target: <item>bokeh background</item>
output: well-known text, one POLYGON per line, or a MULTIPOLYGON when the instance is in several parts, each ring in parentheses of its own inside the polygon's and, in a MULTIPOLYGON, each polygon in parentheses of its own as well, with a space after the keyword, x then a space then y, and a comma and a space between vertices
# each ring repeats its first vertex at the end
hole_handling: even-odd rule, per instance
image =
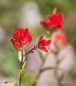
MULTIPOLYGON (((68 38, 68 42, 76 49, 76 0, 32 0, 34 1, 30 0, 0 0, 0 80, 6 80, 6 77, 11 77, 17 80, 19 69, 19 64, 20 66, 17 56, 17 52, 14 48, 10 40, 15 29, 19 27, 23 27, 24 28, 28 27, 30 31, 33 36, 33 41, 38 38, 38 37, 43 34, 44 36, 46 32, 41 26, 40 28, 39 21, 42 20, 46 20, 46 15, 52 13, 54 7, 57 7, 57 12, 63 12, 64 16, 64 27, 63 31, 67 34, 68 38)), ((66 79, 69 79, 73 81, 74 83, 75 84, 71 86, 75 86, 76 76, 76 61, 75 61, 73 66, 70 70, 66 79)), ((27 73, 24 80, 26 80, 27 85, 28 85, 30 77, 27 73)), ((28 50, 30 48, 29 46, 28 50)), ((0 85, 0 86, 4 86, 2 85, 0 85)))

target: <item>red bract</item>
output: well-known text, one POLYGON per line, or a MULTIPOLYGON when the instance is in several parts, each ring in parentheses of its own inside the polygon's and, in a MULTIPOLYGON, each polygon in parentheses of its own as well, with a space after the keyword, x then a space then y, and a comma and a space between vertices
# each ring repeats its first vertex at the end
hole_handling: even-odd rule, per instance
POLYGON ((55 39, 55 43, 61 42, 65 43, 67 39, 67 37, 66 33, 62 32, 58 32, 60 33, 56 34, 55 39))
POLYGON ((48 20, 47 22, 43 21, 40 21, 40 25, 41 25, 46 28, 51 28, 51 24, 53 23, 48 20))
POLYGON ((14 32, 13 36, 12 37, 11 41, 16 49, 19 50, 20 50, 28 46, 28 44, 32 41, 32 37, 28 29, 29 28, 24 29, 20 28, 17 28, 14 32))
POLYGON ((62 13, 58 14, 57 13, 53 13, 49 15, 47 15, 47 21, 40 21, 40 25, 41 25, 50 30, 50 29, 54 28, 59 29, 63 28, 63 23, 62 25, 63 21, 63 14, 62 13))
POLYGON ((38 43, 38 48, 46 52, 48 52, 47 48, 45 47, 51 43, 51 41, 49 40, 43 39, 43 36, 40 36, 38 43))
POLYGON ((50 21, 51 23, 52 21, 52 25, 57 28, 62 28, 63 26, 62 22, 63 24, 63 14, 62 13, 58 14, 55 13, 55 14, 48 15, 47 17, 50 21))

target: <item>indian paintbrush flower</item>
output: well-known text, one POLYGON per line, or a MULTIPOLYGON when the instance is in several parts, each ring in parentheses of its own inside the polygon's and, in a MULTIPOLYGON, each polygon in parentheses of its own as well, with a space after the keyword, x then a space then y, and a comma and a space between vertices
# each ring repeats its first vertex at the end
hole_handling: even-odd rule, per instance
POLYGON ((55 35, 54 40, 55 38, 55 43, 61 43, 65 44, 67 41, 67 37, 66 33, 65 33, 61 31, 55 35))
POLYGON ((45 47, 51 43, 51 41, 49 40, 44 39, 43 36, 40 36, 39 40, 38 41, 38 48, 46 52, 48 52, 47 48, 45 47))
MULTIPOLYGON (((37 45, 32 46, 32 50, 31 48, 26 54, 24 49, 29 45, 32 40, 32 35, 31 35, 29 30, 27 29, 29 28, 18 28, 14 31, 11 41, 14 46, 17 51, 18 49, 18 56, 20 63, 19 77, 19 84, 15 83, 17 82, 9 81, 4 83, 7 84, 11 84, 15 86, 21 86, 22 82, 22 78, 25 72, 26 62, 27 59, 26 56, 27 55, 34 52, 32 51, 37 49, 35 48, 38 48, 44 51, 44 52, 48 52, 48 49, 45 47, 51 43, 51 41, 49 40, 44 39, 43 36, 40 36, 39 40, 38 41, 37 45)), ((49 27, 50 23, 49 20, 47 24, 48 24, 49 27)))
POLYGON ((52 27, 54 26, 57 30, 59 28, 63 28, 63 23, 62 25, 63 19, 63 13, 58 13, 60 14, 54 13, 56 14, 51 14, 47 16, 48 20, 50 20, 51 23, 53 23, 49 25, 52 27))
POLYGON ((14 32, 13 36, 12 37, 11 41, 16 49, 18 50, 22 50, 22 49, 27 47, 32 40, 32 37, 27 27, 26 29, 21 28, 17 28, 14 32))
POLYGON ((62 24, 64 19, 62 18, 64 17, 63 14, 64 13, 58 13, 60 14, 56 13, 56 10, 58 9, 55 8, 52 14, 47 15, 47 21, 40 21, 40 25, 44 27, 49 30, 53 29, 53 28, 57 30, 63 28, 63 24, 62 24))

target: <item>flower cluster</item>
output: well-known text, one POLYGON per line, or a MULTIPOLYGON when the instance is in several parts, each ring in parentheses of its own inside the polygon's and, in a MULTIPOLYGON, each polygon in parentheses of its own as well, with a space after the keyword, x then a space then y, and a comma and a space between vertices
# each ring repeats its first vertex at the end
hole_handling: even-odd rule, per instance
POLYGON ((54 12, 54 13, 47 15, 47 21, 40 21, 40 24, 49 30, 55 28, 58 30, 59 29, 63 28, 63 23, 62 25, 63 21, 63 13, 60 13, 58 14, 54 12))
POLYGON ((55 33, 54 34, 53 36, 54 42, 57 46, 62 47, 68 45, 67 38, 67 36, 65 32, 60 31, 55 33))
POLYGON ((56 44, 59 43, 63 43, 63 44, 67 43, 67 37, 66 33, 65 33, 61 31, 55 35, 54 39, 56 44))
MULTIPOLYGON (((26 65, 26 60, 27 60, 26 56, 31 53, 33 53, 33 50, 36 50, 37 48, 45 52, 48 52, 47 46, 50 45, 51 41, 52 40, 47 40, 42 36, 39 37, 38 42, 37 44, 32 46, 32 50, 31 48, 28 52, 25 53, 24 49, 26 49, 32 40, 32 34, 31 36, 30 32, 28 28, 18 28, 14 31, 11 41, 15 48, 18 52, 18 56, 20 63, 19 79, 19 85, 16 84, 18 83, 11 81, 4 82, 7 84, 11 84, 15 86, 21 86, 22 82, 22 78, 24 74, 26 65)), ((51 31, 49 32, 63 28, 63 23, 62 25, 63 21, 63 14, 61 13, 57 14, 56 12, 56 8, 55 8, 52 14, 47 15, 47 21, 40 21, 40 24, 45 27, 49 30, 51 31)), ((66 34, 61 32, 59 34, 55 34, 53 38, 55 38, 55 40, 54 40, 57 45, 58 43, 60 47, 59 41, 61 43, 66 43, 66 34)), ((41 67, 42 66, 43 66, 45 62, 46 59, 43 59, 43 57, 41 57, 42 63, 41 67)), ((42 73, 40 72, 39 72, 38 76, 42 73)), ((35 84, 33 85, 35 85, 37 81, 33 83, 35 84)), ((64 86, 62 83, 60 86, 64 86)))
POLYGON ((25 29, 19 28, 17 29, 16 29, 11 40, 11 41, 16 49, 18 50, 22 50, 23 48, 28 46, 28 44, 32 41, 32 37, 28 29, 27 28, 25 29))
POLYGON ((48 52, 47 48, 45 46, 49 45, 51 42, 50 40, 43 39, 43 36, 40 36, 38 43, 38 48, 46 52, 48 52))
MULTIPOLYGON (((32 40, 32 37, 28 29, 27 28, 25 29, 20 28, 16 29, 11 40, 11 41, 16 49, 18 50, 22 50, 22 49, 27 47, 32 40)), ((51 42, 50 40, 43 39, 43 36, 40 36, 37 47, 35 48, 35 44, 34 46, 34 50, 35 49, 38 48, 46 52, 48 52, 48 51, 45 46, 49 45, 51 42)))
POLYGON ((53 26, 57 28, 62 28, 64 26, 62 25, 63 19, 63 14, 62 13, 58 14, 55 13, 55 14, 48 15, 47 17, 50 22, 50 27, 54 27, 53 26))

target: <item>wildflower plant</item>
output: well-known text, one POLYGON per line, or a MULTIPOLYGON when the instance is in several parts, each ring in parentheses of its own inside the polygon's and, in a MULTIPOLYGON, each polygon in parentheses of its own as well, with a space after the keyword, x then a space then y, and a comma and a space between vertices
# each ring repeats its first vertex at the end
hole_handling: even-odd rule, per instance
POLYGON ((29 30, 28 29, 28 28, 23 29, 25 28, 17 28, 14 32, 13 36, 12 37, 11 41, 15 48, 18 52, 18 56, 21 66, 20 64, 19 77, 19 84, 17 84, 17 83, 13 81, 8 81, 4 83, 9 84, 7 83, 12 84, 15 86, 21 86, 22 82, 22 78, 25 72, 26 59, 26 55, 31 54, 29 53, 34 53, 32 52, 38 48, 44 51, 44 52, 48 52, 48 49, 46 49, 46 45, 47 47, 51 42, 51 40, 49 40, 43 39, 43 35, 42 37, 41 35, 38 41, 38 44, 37 45, 33 45, 32 49, 31 49, 26 53, 24 54, 23 52, 29 45, 32 40, 32 35, 31 35, 29 30))
MULTIPOLYGON (((52 39, 48 40, 46 39, 42 36, 39 37, 38 42, 37 44, 32 46, 32 47, 28 52, 24 53, 23 53, 26 48, 28 48, 28 47, 32 40, 32 34, 31 36, 30 32, 28 28, 17 28, 14 32, 13 36, 12 37, 11 41, 15 48, 18 52, 18 56, 21 66, 20 64, 19 77, 19 83, 17 83, 13 81, 8 81, 4 83, 9 84, 13 84, 15 86, 21 86, 22 82, 22 79, 25 72, 26 63, 27 59, 26 61, 26 55, 33 53, 34 53, 34 50, 39 49, 45 52, 48 52, 48 50, 47 46, 51 44, 52 41, 50 40, 52 39)), ((48 30, 51 34, 46 37, 50 38, 53 33, 57 31, 59 31, 64 27, 63 25, 64 17, 62 12, 58 13, 60 14, 56 13, 57 9, 56 7, 55 7, 52 13, 53 14, 48 14, 47 17, 47 21, 40 21, 40 25, 46 29, 47 32, 48 30)), ((47 70, 55 69, 54 70, 55 76, 59 81, 57 73, 59 63, 61 62, 57 57, 56 59, 56 67, 50 67, 43 69, 41 69, 45 62, 47 58, 44 59, 45 58, 42 58, 44 56, 40 55, 43 56, 41 57, 40 57, 42 61, 42 63, 40 67, 39 73, 38 73, 36 81, 30 86, 35 86, 37 82, 39 77, 40 77, 41 73, 47 70)), ((60 35, 56 35, 55 40, 55 44, 54 44, 57 49, 58 49, 56 45, 56 41, 58 43, 60 40, 61 42, 63 38, 66 42, 66 34, 62 34, 60 35)), ((58 53, 58 50, 56 53, 53 51, 52 51, 54 55, 55 53, 56 57, 58 53)), ((39 54, 41 54, 40 51, 39 54)), ((45 56, 47 57, 47 55, 45 56)), ((60 84, 58 85, 60 86, 60 84)))
POLYGON ((40 25, 42 26, 47 30, 51 32, 57 31, 62 29, 64 26, 63 27, 64 16, 62 12, 58 13, 56 12, 57 10, 57 8, 55 7, 52 13, 53 14, 48 14, 47 16, 47 20, 45 21, 40 21, 40 25))
MULTIPOLYGON (((55 7, 52 13, 47 15, 47 20, 45 21, 40 21, 40 24, 43 28, 44 26, 44 30, 45 29, 47 33, 46 32, 47 38, 51 39, 51 40, 53 44, 56 49, 56 51, 51 49, 50 48, 50 44, 49 46, 49 50, 52 51, 48 54, 53 53, 56 57, 56 64, 54 68, 50 67, 49 68, 45 68, 46 70, 50 70, 53 69, 54 71, 54 75, 58 82, 61 80, 63 79, 64 72, 63 74, 60 78, 58 75, 58 71, 60 70, 61 71, 65 71, 63 70, 58 68, 60 63, 64 60, 62 58, 61 61, 58 57, 58 55, 60 48, 66 45, 67 43, 67 37, 66 33, 62 32, 62 30, 64 27, 63 23, 64 21, 64 16, 62 12, 58 13, 57 12, 57 8, 55 7)), ((62 86, 60 85, 62 84, 58 83, 58 86, 62 86)), ((47 55, 46 56, 47 58, 47 55)))

